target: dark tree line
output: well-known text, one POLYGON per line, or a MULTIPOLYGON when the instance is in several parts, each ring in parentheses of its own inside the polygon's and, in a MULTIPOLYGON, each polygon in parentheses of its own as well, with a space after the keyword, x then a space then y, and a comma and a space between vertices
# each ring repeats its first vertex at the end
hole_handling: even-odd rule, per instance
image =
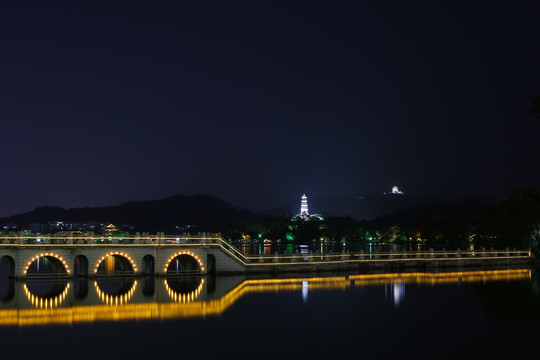
POLYGON ((460 217, 450 216, 439 218, 420 216, 414 221, 402 222, 399 216, 388 219, 367 221, 357 221, 350 217, 329 217, 303 220, 289 214, 245 223, 244 226, 226 234, 229 239, 234 240, 242 237, 254 240, 267 238, 273 240, 279 239, 284 242, 299 243, 307 243, 323 239, 332 241, 352 243, 356 242, 394 244, 420 243, 433 247, 467 247, 473 245, 488 248, 500 248, 509 247, 538 249, 540 240, 540 194, 535 187, 527 186, 516 189, 498 203, 490 206, 486 205, 481 211, 465 211, 465 206, 472 207, 469 203, 453 210, 454 213, 466 214, 460 217))

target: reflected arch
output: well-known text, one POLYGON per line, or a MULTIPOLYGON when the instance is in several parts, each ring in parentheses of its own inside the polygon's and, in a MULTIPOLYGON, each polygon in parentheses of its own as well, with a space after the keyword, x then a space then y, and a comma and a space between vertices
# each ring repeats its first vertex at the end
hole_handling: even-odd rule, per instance
POLYGON ((142 279, 142 292, 145 297, 150 297, 154 295, 155 291, 155 277, 152 275, 145 275, 142 279))
POLYGON ((205 283, 205 279, 201 276, 194 275, 192 276, 170 277, 164 280, 165 288, 169 296, 173 301, 178 302, 185 303, 194 301, 202 293, 203 287, 205 283))
POLYGON ((129 278, 121 277, 123 278, 109 279, 105 278, 100 280, 94 281, 94 286, 98 296, 102 302, 108 305, 119 305, 124 304, 130 301, 134 294, 138 285, 138 281, 133 278, 129 278))
POLYGON ((73 285, 74 283, 74 295, 76 299, 85 299, 88 295, 88 278, 86 277, 77 277, 79 278, 74 278, 73 285))
POLYGON ((48 282, 27 282, 22 286, 28 301, 34 306, 38 308, 52 308, 57 307, 66 299, 70 286, 69 282, 50 281, 48 282))

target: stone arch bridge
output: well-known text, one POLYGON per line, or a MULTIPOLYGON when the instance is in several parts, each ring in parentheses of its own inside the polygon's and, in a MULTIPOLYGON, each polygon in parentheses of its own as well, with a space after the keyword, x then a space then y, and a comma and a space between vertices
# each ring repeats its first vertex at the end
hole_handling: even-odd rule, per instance
POLYGON ((91 277, 112 272, 122 274, 163 276, 173 274, 195 274, 265 272, 296 271, 300 272, 364 270, 368 267, 388 268, 425 267, 433 268, 448 267, 528 265, 533 259, 530 249, 478 250, 429 251, 357 253, 312 253, 245 255, 234 246, 220 237, 203 234, 196 236, 171 236, 161 233, 154 235, 136 235, 120 237, 105 236, 27 236, 22 234, 0 237, 0 266, 7 271, 10 278, 23 279, 32 274, 42 274, 45 266, 49 274, 58 275, 91 277))
POLYGON ((7 264, 9 277, 20 279, 25 278, 46 265, 50 273, 57 275, 61 274, 71 277, 76 275, 92 277, 109 270, 137 275, 166 275, 171 273, 188 274, 192 273, 203 274, 219 272, 226 273, 244 273, 246 269, 241 253, 235 248, 219 237, 209 236, 180 237, 158 234, 154 236, 109 237, 105 236, 49 236, 45 237, 33 236, 8 236, 0 237, 0 261, 7 264))

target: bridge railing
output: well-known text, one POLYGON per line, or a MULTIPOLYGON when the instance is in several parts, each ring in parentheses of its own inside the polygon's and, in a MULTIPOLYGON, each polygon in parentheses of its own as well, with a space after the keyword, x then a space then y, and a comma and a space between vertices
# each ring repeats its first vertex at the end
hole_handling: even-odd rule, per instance
POLYGON ((356 252, 353 256, 359 259, 371 259, 382 258, 391 259, 418 258, 441 259, 441 260, 451 258, 476 258, 499 257, 531 257, 531 249, 511 249, 507 248, 503 250, 497 250, 481 248, 477 250, 442 250, 405 251, 369 252, 356 252))
POLYGON ((115 245, 120 246, 124 245, 135 246, 139 245, 148 246, 189 245, 219 245, 239 258, 244 258, 244 254, 237 248, 220 237, 203 234, 199 235, 177 236, 167 235, 161 234, 152 235, 148 234, 139 234, 123 236, 107 235, 94 235, 90 236, 80 235, 8 235, 0 236, 0 246, 18 246, 22 245, 27 246, 60 245, 115 245))
POLYGON ((482 248, 478 250, 448 250, 408 251, 360 252, 353 252, 345 251, 337 253, 318 253, 308 252, 280 254, 276 253, 270 254, 246 255, 241 253, 239 254, 246 263, 281 263, 304 262, 330 262, 334 261, 338 262, 349 261, 378 261, 385 260, 389 261, 404 260, 424 259, 445 261, 446 260, 465 260, 495 258, 505 259, 506 258, 519 258, 530 259, 532 254, 530 249, 513 249, 495 250, 482 248))
POLYGON ((124 236, 108 235, 93 235, 89 236, 81 235, 0 235, 0 245, 32 245, 55 244, 94 244, 98 245, 115 244, 136 245, 140 244, 145 245, 186 244, 203 244, 221 241, 227 243, 220 238, 213 236, 202 235, 188 236, 168 236, 160 234, 152 235, 145 234, 141 235, 128 235, 124 236))

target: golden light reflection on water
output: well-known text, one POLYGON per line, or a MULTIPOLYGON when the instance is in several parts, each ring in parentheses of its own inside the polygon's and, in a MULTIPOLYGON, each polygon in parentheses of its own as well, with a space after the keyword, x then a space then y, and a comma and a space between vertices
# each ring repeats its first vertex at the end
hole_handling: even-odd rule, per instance
POLYGON ((23 289, 27 298, 31 304, 38 308, 44 309, 51 308, 55 308, 59 306, 65 299, 70 288, 70 284, 66 283, 65 289, 59 295, 52 297, 42 297, 34 295, 28 288, 26 284, 23 285, 23 289))
POLYGON ((169 296, 173 301, 183 303, 191 302, 195 300, 199 296, 202 291, 204 283, 204 279, 202 277, 198 286, 195 290, 186 293, 178 292, 172 289, 168 284, 167 280, 164 280, 164 285, 167 292, 169 296))
POLYGON ((256 279, 244 280, 221 297, 213 299, 201 299, 205 283, 203 278, 195 290, 185 293, 178 292, 172 289, 165 279, 163 283, 169 298, 168 302, 153 301, 136 303, 133 298, 137 285, 136 280, 127 294, 117 296, 104 294, 95 281, 94 287, 99 298, 104 304, 64 306, 69 288, 69 282, 62 294, 52 299, 41 299, 32 294, 24 284, 24 288, 27 299, 33 308, 0 309, 0 326, 25 326, 88 323, 104 321, 123 321, 162 320, 193 317, 200 317, 220 315, 245 294, 293 291, 314 290, 341 290, 351 287, 374 286, 399 283, 409 284, 435 285, 498 281, 503 280, 507 281, 531 279, 531 269, 517 269, 515 270, 504 270, 432 273, 415 272, 411 273, 369 274, 326 277, 303 277, 283 279, 256 279))
POLYGON ((132 285, 129 291, 123 294, 114 295, 106 293, 100 289, 97 281, 94 282, 94 286, 98 295, 102 302, 108 305, 122 305, 127 303, 133 296, 137 287, 137 281, 135 280, 132 285))
POLYGON ((354 281, 356 286, 386 284, 390 282, 398 282, 408 284, 428 284, 432 285, 458 283, 478 282, 527 279, 531 278, 531 269, 518 269, 516 270, 503 270, 481 271, 456 272, 436 273, 427 273, 417 272, 411 273, 389 274, 352 275, 348 278, 354 281))

